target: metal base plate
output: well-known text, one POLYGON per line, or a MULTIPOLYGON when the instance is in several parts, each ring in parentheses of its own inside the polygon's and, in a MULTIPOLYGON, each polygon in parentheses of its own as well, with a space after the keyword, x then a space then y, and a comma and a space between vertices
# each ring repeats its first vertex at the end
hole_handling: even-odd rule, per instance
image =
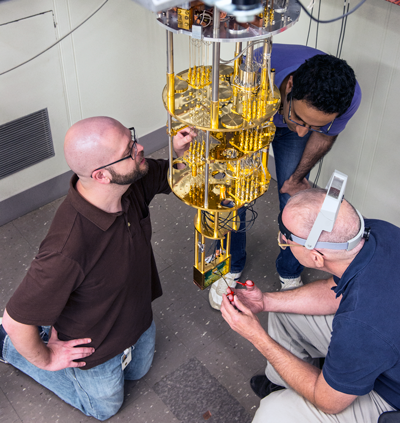
POLYGON ((202 273, 196 266, 194 266, 193 281, 199 288, 203 290, 219 279, 230 271, 231 261, 231 257, 230 254, 227 258, 215 265, 216 263, 206 264, 205 269, 202 273))

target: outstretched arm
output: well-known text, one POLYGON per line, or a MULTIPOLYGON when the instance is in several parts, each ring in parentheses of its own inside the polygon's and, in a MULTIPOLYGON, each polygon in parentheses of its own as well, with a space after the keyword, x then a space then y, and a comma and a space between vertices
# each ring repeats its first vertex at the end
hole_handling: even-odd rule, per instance
POLYGON ((310 315, 327 315, 336 313, 340 303, 341 297, 337 298, 335 292, 331 289, 336 286, 333 277, 324 280, 320 280, 312 282, 296 289, 278 292, 264 293, 264 311, 281 312, 310 315))
POLYGON ((70 367, 82 367, 86 365, 84 361, 75 362, 74 360, 80 359, 89 356, 94 352, 94 348, 90 347, 76 347, 79 345, 90 343, 92 339, 86 338, 73 340, 64 342, 59 340, 56 330, 52 328, 51 336, 47 345, 40 338, 37 326, 21 324, 10 317, 5 309, 2 324, 17 351, 31 363, 42 370, 55 371, 70 367))
POLYGON ((291 196, 301 190, 309 188, 310 186, 308 182, 305 178, 306 176, 317 162, 329 152, 333 145, 337 137, 338 136, 330 136, 313 131, 308 140, 301 159, 295 171, 288 180, 285 181, 280 191, 282 193, 286 193, 291 196))
POLYGON ((192 128, 188 127, 181 130, 174 136, 173 141, 174 150, 177 156, 178 157, 182 157, 184 153, 189 147, 189 145, 197 135, 195 131, 192 128))
POLYGON ((242 303, 251 310, 254 315, 262 311, 269 312, 281 312, 310 315, 324 315, 333 314, 336 312, 340 302, 340 297, 336 299, 336 294, 332 291, 332 287, 336 286, 332 276, 329 279, 316 281, 299 288, 292 290, 277 292, 262 292, 255 284, 253 287, 244 289, 234 289, 232 290, 242 303))
POLYGON ((344 394, 330 387, 325 380, 320 369, 300 359, 281 346, 268 335, 262 327, 257 317, 246 307, 240 301, 236 295, 234 298, 234 304, 238 310, 233 307, 224 294, 221 309, 222 315, 232 329, 252 343, 266 358, 286 383, 297 392, 325 413, 334 414, 341 412, 353 402, 357 397, 353 395, 344 394))

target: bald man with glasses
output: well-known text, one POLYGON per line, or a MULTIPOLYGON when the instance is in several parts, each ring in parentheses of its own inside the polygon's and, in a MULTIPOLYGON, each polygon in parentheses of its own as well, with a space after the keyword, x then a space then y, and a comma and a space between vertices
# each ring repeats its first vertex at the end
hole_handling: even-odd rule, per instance
POLYGON ((339 210, 331 232, 325 231, 316 223, 319 216, 324 217, 323 205, 327 195, 325 190, 309 189, 292 196, 278 218, 279 227, 278 242, 281 248, 290 250, 302 265, 330 273, 331 278, 316 281, 292 290, 262 293, 257 286, 234 290, 233 305, 224 295, 221 309, 222 315, 231 328, 248 340, 264 355, 268 362, 264 375, 253 376, 250 383, 254 392, 263 399, 252 423, 271 421, 283 423, 376 423, 382 412, 400 410, 400 335, 398 298, 400 298, 400 265, 399 260, 400 228, 380 220, 366 219, 346 201, 339 203, 339 210), (268 312, 268 331, 264 330, 256 315, 261 312, 268 312), (325 358, 321 371, 320 358, 325 358))
MULTIPOLYGON (((163 294, 151 245, 151 228, 149 205, 155 194, 171 192, 167 181, 168 161, 145 159, 143 146, 138 143, 134 128, 127 128, 116 120, 108 117, 94 117, 77 122, 67 132, 64 145, 65 159, 74 173, 67 196, 57 211, 50 228, 24 279, 7 304, 0 330, 0 360, 17 368, 87 415, 104 421, 119 411, 124 399, 124 380, 139 380, 149 371, 153 359, 155 344, 155 328, 151 305, 152 301, 163 294)), ((190 130, 186 130, 186 136, 179 132, 174 138, 174 149, 178 156, 182 155, 195 134, 190 130)))

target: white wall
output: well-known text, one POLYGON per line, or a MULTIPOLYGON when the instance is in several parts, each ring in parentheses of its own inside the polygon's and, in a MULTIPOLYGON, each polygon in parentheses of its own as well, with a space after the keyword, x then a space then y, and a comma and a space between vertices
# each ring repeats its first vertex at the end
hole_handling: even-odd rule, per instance
MULTIPOLYGON (((0 77, 0 124, 7 122, 46 107, 49 111, 56 156, 0 181, 0 202, 67 171, 62 150, 63 138, 68 127, 79 119, 96 115, 110 115, 120 120, 127 126, 135 125, 140 137, 165 125, 166 115, 161 99, 161 92, 165 82, 165 31, 156 23, 154 15, 130 0, 110 0, 95 16, 64 41, 40 57, 18 69, 0 77)), ((400 155, 397 143, 397 117, 400 74, 400 7, 381 0, 368 0, 357 12, 348 18, 342 57, 354 68, 363 92, 363 99, 360 109, 337 140, 333 149, 325 159, 319 184, 324 185, 335 168, 350 175, 346 196, 365 216, 382 218, 400 226, 399 195, 400 168, 396 165, 400 155)), ((0 2, 0 24, 48 10, 52 12, 0 27, 0 73, 41 51, 78 24, 100 5, 104 0, 14 0, 0 2)), ((319 26, 318 48, 335 55, 340 29, 340 22, 319 26)), ((309 19, 303 14, 295 26, 274 38, 274 42, 306 44, 309 19)), ((174 36, 176 71, 184 69, 188 38, 184 36, 174 36)), ((341 14, 344 0, 322 0, 321 19, 328 19, 341 14)), ((227 60, 230 49, 228 45, 222 44, 222 57, 227 60)), ((312 25, 309 45, 314 46, 316 24, 312 25)))
MULTIPOLYGON (((127 126, 135 126, 139 137, 147 134, 165 125, 167 118, 161 99, 161 93, 166 80, 166 31, 156 23, 155 16, 131 0, 110 0, 95 16, 58 45, 31 62, 0 77, 0 125, 43 108, 48 108, 56 156, 1 180, 0 181, 0 202, 69 170, 63 156, 63 138, 69 126, 80 119, 97 115, 107 115, 115 117, 127 126)), ((104 0, 13 0, 0 2, 0 24, 50 10, 51 12, 0 27, 0 73, 28 59, 46 48, 81 22, 102 4, 104 0)), ((187 37, 175 36, 176 68, 184 69, 180 49, 188 43, 187 37)))

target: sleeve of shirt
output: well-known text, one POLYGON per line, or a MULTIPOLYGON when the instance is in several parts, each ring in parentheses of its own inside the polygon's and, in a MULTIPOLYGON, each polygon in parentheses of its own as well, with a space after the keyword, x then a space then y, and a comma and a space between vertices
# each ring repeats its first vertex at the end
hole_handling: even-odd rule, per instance
POLYGON ((375 381, 381 373, 391 368, 396 363, 397 359, 396 353, 391 345, 376 331, 363 323, 342 316, 334 318, 333 328, 331 341, 323 368, 323 374, 326 381, 332 388, 340 392, 353 395, 364 395, 371 391, 374 387, 375 381))
POLYGON ((142 178, 142 182, 144 186, 144 190, 146 198, 146 203, 149 204, 155 195, 160 193, 169 194, 171 191, 167 178, 169 163, 167 160, 161 160, 147 159, 148 164, 149 168, 148 173, 142 178))
POLYGON ((7 304, 6 308, 9 315, 18 322, 29 325, 53 325, 64 308, 72 291, 74 291, 84 279, 83 272, 76 262, 59 253, 55 253, 39 252, 38 256, 34 259, 25 277, 7 304))

